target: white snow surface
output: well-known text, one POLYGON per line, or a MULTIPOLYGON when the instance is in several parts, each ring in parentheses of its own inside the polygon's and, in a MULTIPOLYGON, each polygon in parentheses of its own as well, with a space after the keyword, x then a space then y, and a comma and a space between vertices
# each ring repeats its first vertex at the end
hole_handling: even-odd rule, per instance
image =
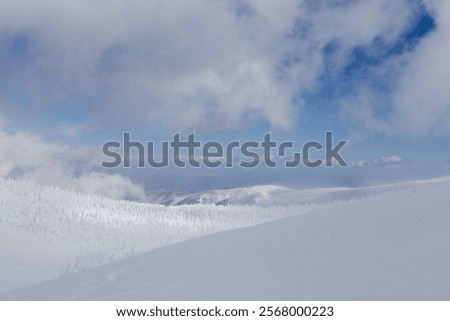
MULTIPOLYGON (((0 295, 2 300, 450 300, 450 178, 360 189, 346 190, 346 198, 307 205, 283 206, 230 206, 202 205, 164 206, 114 201, 6 180, 0 181, 1 241, 14 247, 2 246, 1 259, 17 269, 13 272, 2 266, 0 285, 14 289, 0 295), (64 265, 67 276, 17 289, 19 282, 7 281, 7 275, 35 273, 50 279, 49 267, 56 267, 64 265), (80 265, 82 269, 122 258, 118 261, 76 273, 74 267, 80 265), (67 265, 67 259, 74 259, 76 264, 67 265)), ((317 194, 318 190, 298 191, 288 190, 294 194, 317 194)), ((29 276, 21 282, 30 284, 41 281, 29 276)), ((315 200, 326 200, 330 190, 322 190, 322 195, 315 200)), ((282 188, 264 188, 265 191, 286 191, 282 188)))

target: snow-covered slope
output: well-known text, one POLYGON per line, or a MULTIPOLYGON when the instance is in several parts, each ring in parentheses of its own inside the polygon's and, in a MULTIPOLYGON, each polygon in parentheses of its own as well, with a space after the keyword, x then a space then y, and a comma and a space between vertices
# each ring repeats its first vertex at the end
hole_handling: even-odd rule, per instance
POLYGON ((165 206, 107 199, 11 180, 0 179, 0 292, 47 280, 110 262, 156 248, 215 232, 249 226, 289 216, 311 211, 326 205, 312 205, 291 207, 263 208, 252 206, 242 206, 220 207, 212 205, 198 205, 169 207, 165 206))
POLYGON ((0 295, 0 299, 85 299, 108 300, 228 300, 341 300, 345 299, 410 300, 450 300, 450 200, 449 195, 450 181, 446 179, 399 185, 395 193, 391 190, 387 193, 356 202, 350 202, 308 213, 260 225, 206 236, 154 250, 137 256, 48 282, 0 295))

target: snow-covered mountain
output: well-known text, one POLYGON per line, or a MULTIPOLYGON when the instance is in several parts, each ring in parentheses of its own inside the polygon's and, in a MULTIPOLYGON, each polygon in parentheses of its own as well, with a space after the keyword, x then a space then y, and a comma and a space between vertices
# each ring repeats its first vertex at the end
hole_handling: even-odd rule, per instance
MULTIPOLYGON (((134 253, 143 251, 146 246, 155 248, 149 252, 40 284, 34 285, 0 295, 0 299, 61 299, 134 300, 220 300, 227 299, 276 300, 409 299, 421 300, 425 299, 450 300, 450 234, 448 230, 450 226, 450 178, 401 184, 366 189, 350 195, 375 191, 377 195, 357 200, 336 201, 324 205, 270 207, 197 205, 169 207, 125 202, 116 202, 10 181, 2 181, 1 226, 33 237, 54 246, 63 246, 54 250, 55 255, 69 243, 75 248, 79 241, 79 253, 121 253, 114 258, 133 254, 130 248, 135 245, 134 253), (14 202, 2 196, 7 189, 14 202)), ((15 244, 14 235, 7 235, 10 244, 15 244)), ((40 257, 38 248, 34 259, 40 257)))
POLYGON ((295 299, 450 299, 450 280, 447 275, 450 268, 450 237, 448 231, 450 224, 450 200, 448 196, 450 180, 407 184, 397 191, 338 206, 253 227, 220 233, 165 247, 125 260, 4 295, 3 298, 22 299, 131 299, 135 300, 206 299, 295 299))
POLYGON ((240 188, 224 189, 218 189, 189 194, 166 192, 157 193, 152 198, 152 203, 164 205, 187 205, 198 204, 221 205, 254 205, 266 207, 275 206, 283 206, 313 204, 325 204, 338 201, 347 201, 353 199, 360 199, 377 195, 393 192, 427 182, 428 181, 411 182, 377 186, 359 187, 333 187, 306 189, 296 189, 273 185, 260 185, 240 188))

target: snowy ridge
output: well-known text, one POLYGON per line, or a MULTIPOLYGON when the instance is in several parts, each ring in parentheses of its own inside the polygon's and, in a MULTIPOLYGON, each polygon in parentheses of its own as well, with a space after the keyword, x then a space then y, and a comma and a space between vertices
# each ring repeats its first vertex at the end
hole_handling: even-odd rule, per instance
POLYGON ((161 248, 130 258, 48 282, 0 295, 0 299, 97 300, 450 300, 450 282, 447 274, 450 269, 450 237, 448 231, 450 224, 450 180, 446 179, 397 185, 399 192, 390 192, 355 202, 342 203, 338 206, 323 208, 315 212, 296 216, 242 229, 218 233, 161 248))
POLYGON ((227 189, 220 189, 212 190, 190 194, 179 194, 167 192, 160 193, 153 196, 153 203, 165 205, 207 204, 214 205, 254 205, 266 207, 271 206, 284 206, 313 204, 324 204, 337 201, 347 201, 351 199, 360 199, 393 192, 397 192, 400 190, 413 188, 418 185, 434 183, 449 180, 449 177, 443 177, 434 179, 384 185, 364 187, 334 187, 303 189, 295 189, 274 185, 261 185, 248 187, 227 189))

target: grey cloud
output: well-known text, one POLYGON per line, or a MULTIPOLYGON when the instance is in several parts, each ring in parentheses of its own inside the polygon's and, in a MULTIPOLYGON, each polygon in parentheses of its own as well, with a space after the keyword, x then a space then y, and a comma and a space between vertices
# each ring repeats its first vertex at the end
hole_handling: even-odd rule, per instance
POLYGON ((75 94, 86 100, 91 115, 102 121, 124 121, 146 123, 179 129, 224 130, 242 127, 264 119, 276 128, 288 129, 294 126, 301 100, 296 107, 291 104, 291 99, 301 91, 315 87, 324 70, 323 48, 332 42, 339 45, 332 62, 338 70, 348 62, 350 52, 355 46, 370 44, 376 37, 392 43, 408 26, 415 10, 410 1, 357 1, 338 6, 318 1, 313 11, 310 1, 132 1, 64 1, 48 0, 37 2, 10 0, 0 3, 0 33, 9 39, 22 36, 24 51, 30 57, 20 58, 8 51, 3 53, 3 64, 11 65, 11 59, 24 59, 8 70, 7 79, 0 79, 4 87, 3 94, 16 85, 24 86, 31 93, 44 93, 44 97, 75 94))

